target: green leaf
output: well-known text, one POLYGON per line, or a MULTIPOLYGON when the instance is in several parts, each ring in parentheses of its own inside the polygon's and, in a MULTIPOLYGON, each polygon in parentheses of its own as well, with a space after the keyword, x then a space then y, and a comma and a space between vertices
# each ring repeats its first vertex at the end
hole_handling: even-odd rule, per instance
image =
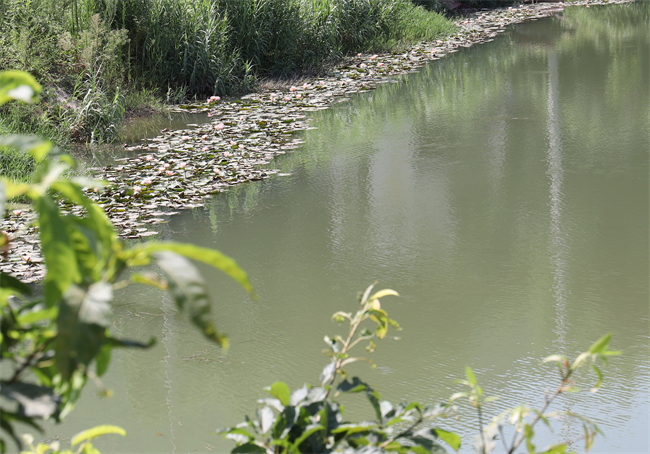
POLYGON ((100 350, 96 357, 96 373, 99 377, 103 376, 107 369, 110 362, 111 356, 111 348, 108 344, 104 344, 100 350))
POLYGON ((588 352, 593 354, 598 353, 602 354, 603 352, 607 350, 608 345, 611 339, 612 334, 608 333, 591 345, 588 352))
POLYGON ((114 243, 117 242, 117 234, 112 224, 101 208, 95 204, 86 196, 78 185, 69 181, 55 181, 51 186, 52 189, 57 191, 70 201, 85 208, 87 213, 87 218, 83 219, 75 219, 79 232, 84 234, 86 241, 93 256, 94 266, 94 274, 99 275, 106 272, 107 264, 113 255, 114 243))
POLYGON ((266 450, 262 447, 252 442, 248 442, 235 448, 231 451, 231 454, 238 454, 259 453, 266 453, 266 450))
POLYGON ((314 433, 325 429, 325 427, 319 424, 315 425, 308 425, 300 436, 294 443, 297 451, 300 452, 299 447, 308 437, 314 433))
POLYGON ((432 429, 432 433, 435 437, 439 438, 444 441, 448 444, 456 451, 458 451, 461 445, 461 440, 460 436, 452 432, 447 431, 442 429, 436 428, 437 429, 432 429))
POLYGON ((57 367, 66 381, 70 378, 79 365, 87 366, 100 351, 106 338, 106 328, 109 323, 108 316, 111 310, 109 302, 112 297, 112 290, 109 284, 100 282, 84 288, 73 284, 65 294, 59 310, 57 321, 58 334, 55 343, 55 359, 57 367))
POLYGON ((81 278, 71 238, 68 232, 67 223, 61 216, 57 204, 48 196, 43 196, 34 201, 34 206, 39 215, 39 221, 41 246, 47 269, 47 274, 45 280, 45 303, 50 307, 57 304, 62 295, 72 283, 79 282, 81 278))
POLYGON ((117 426, 109 425, 100 425, 84 431, 74 436, 71 442, 72 446, 76 445, 84 441, 89 441, 99 436, 109 434, 118 434, 123 436, 127 436, 125 430, 117 426))
POLYGON ((466 392, 457 392, 452 395, 449 400, 450 400, 451 403, 459 398, 469 397, 469 394, 466 392))
POLYGON ((0 147, 8 147, 17 149, 24 153, 30 153, 34 158, 37 163, 40 162, 49 154, 53 147, 52 142, 45 140, 38 136, 32 135, 13 134, 9 135, 0 136, 0 147))
POLYGON ((369 385, 362 381, 357 377, 353 377, 352 382, 346 380, 340 383, 337 387, 337 392, 347 392, 354 393, 372 390, 369 385))
POLYGON ((411 448, 411 452, 412 451, 416 454, 430 454, 430 451, 425 448, 421 446, 414 446, 412 447, 411 448))
POLYGON ((19 293, 23 295, 31 295, 31 291, 30 287, 13 276, 0 271, 0 288, 6 288, 15 290, 19 293))
POLYGON ((477 380, 472 370, 468 365, 465 370, 468 381, 471 385, 476 386, 478 385, 477 380))
POLYGON ((158 242, 156 243, 148 243, 138 248, 134 248, 142 251, 149 255, 155 252, 162 251, 167 251, 176 253, 188 258, 202 262, 212 266, 223 272, 239 283, 253 298, 257 298, 248 280, 247 274, 236 263, 233 259, 218 251, 212 249, 199 247, 194 245, 169 242, 158 242))
MULTIPOLYGON (((430 439, 423 436, 416 435, 412 437, 411 436, 410 440, 426 450, 429 454, 446 454, 447 452, 442 446, 435 441, 430 439)), ((422 432, 418 431, 418 434, 422 432)))
POLYGON ((0 180, 0 218, 4 218, 6 199, 7 201, 7 183, 4 178, 0 180))
POLYGON ((594 363, 592 366, 598 376, 598 380, 596 384, 595 383, 594 388, 592 391, 596 391, 602 385, 603 379, 603 375, 599 367, 597 367, 594 363))
POLYGON ((358 433, 362 433, 370 431, 377 429, 378 425, 367 422, 356 424, 343 424, 332 430, 331 433, 336 434, 345 432, 347 437, 353 434, 358 433))
POLYGON ((56 318, 58 314, 58 307, 55 306, 47 309, 22 313, 17 317, 18 323, 25 326, 38 322, 49 319, 51 320, 56 318))
POLYGON ((377 292, 370 297, 369 300, 370 301, 377 299, 379 299, 383 297, 391 295, 394 296, 399 296, 399 295, 396 291, 389 289, 384 289, 377 292))
POLYGON ((559 362, 563 364, 567 362, 567 358, 563 355, 555 354, 556 355, 551 355, 547 357, 543 360, 544 363, 549 362, 559 362))
POLYGON ((133 282, 141 284, 149 285, 166 291, 167 290, 167 286, 166 282, 162 281, 158 275, 154 273, 132 273, 129 279, 133 282))
POLYGON ((199 328, 206 337, 226 349, 228 345, 227 337, 217 332, 216 328, 209 317, 210 309, 210 303, 204 279, 194 265, 188 260, 176 253, 168 251, 160 251, 153 254, 158 264, 167 278, 169 292, 174 299, 179 309, 189 317, 193 324, 199 328))
POLYGON ((218 431, 222 433, 225 432, 228 434, 236 434, 245 436, 249 438, 250 439, 254 439, 255 437, 253 434, 246 430, 242 428, 230 428, 230 429, 218 431))
POLYGON ((55 395, 51 388, 28 383, 19 382, 11 383, 4 381, 0 381, 0 393, 7 398, 18 402, 18 415, 29 418, 41 418, 46 419, 53 415, 57 412, 60 400, 59 396, 55 395))
POLYGON ((536 450, 536 449, 535 445, 531 442, 534 436, 534 431, 532 426, 528 424, 525 424, 524 427, 526 439, 526 443, 529 454, 535 454, 536 450))
POLYGON ((270 393, 275 397, 279 399, 283 406, 289 406, 291 394, 289 387, 283 382, 275 382, 270 388, 270 393))
POLYGON ((19 100, 30 103, 35 101, 38 94, 41 92, 42 88, 35 78, 28 73, 23 71, 4 71, 0 73, 0 106, 12 100, 19 100))
POLYGON ((560 445, 556 445, 541 453, 539 454, 565 454, 567 448, 566 444, 562 444, 560 445))

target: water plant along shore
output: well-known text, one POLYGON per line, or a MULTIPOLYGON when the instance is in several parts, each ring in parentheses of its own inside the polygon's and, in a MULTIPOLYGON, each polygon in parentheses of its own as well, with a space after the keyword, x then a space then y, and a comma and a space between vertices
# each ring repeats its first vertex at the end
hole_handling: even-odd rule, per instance
MULTIPOLYGON (((184 107, 189 111, 208 111, 213 119, 211 123, 176 131, 165 131, 151 142, 138 156, 125 159, 112 166, 93 169, 94 177, 106 180, 109 184, 96 192, 88 190, 90 197, 101 205, 125 238, 139 238, 158 234, 154 224, 163 223, 178 210, 200 206, 205 197, 219 192, 239 183, 266 178, 279 172, 267 166, 275 156, 293 151, 300 146, 300 141, 292 133, 309 128, 307 115, 311 111, 325 108, 355 93, 367 91, 445 55, 479 43, 490 41, 509 24, 546 17, 563 8, 565 4, 546 3, 477 13, 456 22, 461 29, 457 34, 431 43, 420 43, 406 52, 383 54, 359 54, 346 60, 323 77, 303 81, 285 90, 274 89, 248 95, 236 100, 225 101, 212 97, 204 104, 184 107)), ((40 280, 44 273, 32 212, 28 209, 15 209, 4 219, 2 229, 8 234, 10 247, 0 269, 31 282, 40 280)), ((622 3, 626 0, 577 2, 571 5, 588 5, 622 3)))

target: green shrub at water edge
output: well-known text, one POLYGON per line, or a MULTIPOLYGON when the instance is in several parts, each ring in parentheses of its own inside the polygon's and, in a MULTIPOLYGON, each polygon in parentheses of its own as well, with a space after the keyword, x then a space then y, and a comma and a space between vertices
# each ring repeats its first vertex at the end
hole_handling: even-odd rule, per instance
MULTIPOLYGON (((27 424, 39 431, 38 418, 60 420, 72 410, 88 378, 96 382, 102 392, 107 393, 99 378, 107 371, 113 348, 147 348, 154 344, 154 339, 143 342, 115 338, 109 331, 113 290, 133 284, 146 284, 168 291, 178 307, 208 339, 226 348, 228 339, 217 331, 210 314, 210 300, 204 280, 196 268, 188 259, 202 261, 224 272, 253 294, 245 272, 230 258, 214 250, 172 242, 144 242, 127 249, 101 208, 86 197, 85 189, 102 186, 102 182, 62 176, 75 165, 72 158, 34 136, 13 135, 0 137, 0 146, 9 146, 33 158, 36 168, 32 183, 20 183, 5 177, 0 178, 0 213, 4 215, 6 201, 21 197, 28 198, 36 214, 42 252, 47 270, 40 298, 31 298, 32 289, 11 275, 0 272, 0 363, 2 368, 0 426, 4 434, 0 439, 0 451, 5 452, 9 438, 20 446, 20 440, 15 431, 15 423, 27 424), (63 213, 61 206, 83 208, 84 216, 63 213), (156 262, 162 273, 133 270, 156 262)), ((22 71, 0 73, 0 105, 15 99, 32 101, 41 89, 35 79, 22 71)), ((3 231, 0 235, 0 246, 4 252, 12 246, 12 239, 3 231)), ((94 452, 92 446, 83 444, 83 452, 94 452)))
POLYGON ((574 384, 577 371, 586 365, 591 365, 597 375, 597 381, 592 391, 601 387, 603 375, 596 362, 607 362, 607 358, 620 353, 609 350, 610 334, 603 337, 572 361, 561 355, 548 356, 544 361, 558 364, 559 378, 555 391, 545 396, 543 403, 539 409, 523 404, 504 411, 488 420, 485 407, 498 398, 485 396, 471 368, 466 368, 466 379, 457 381, 468 390, 456 393, 446 402, 431 406, 425 406, 418 402, 404 402, 397 405, 383 399, 372 386, 358 377, 350 377, 344 368, 353 362, 365 361, 375 366, 369 358, 352 356, 351 350, 359 344, 365 345, 368 353, 372 353, 377 347, 376 341, 386 338, 390 329, 400 329, 399 324, 390 318, 381 299, 390 296, 398 296, 395 291, 387 289, 374 292, 372 284, 360 297, 358 312, 337 312, 332 316, 335 321, 349 325, 346 335, 325 336, 324 340, 328 347, 325 353, 330 359, 319 377, 320 386, 306 385, 292 392, 284 382, 277 382, 265 389, 272 397, 258 400, 262 406, 254 416, 233 427, 218 430, 237 444, 232 453, 260 453, 273 454, 341 452, 346 453, 381 454, 390 452, 424 454, 445 453, 449 447, 458 452, 461 445, 460 436, 437 425, 453 426, 453 422, 440 420, 458 415, 458 407, 453 403, 464 398, 475 409, 478 422, 478 433, 472 442, 476 454, 488 454, 496 448, 497 442, 510 454, 525 446, 530 454, 562 454, 567 452, 568 444, 578 440, 556 444, 543 451, 538 451, 534 445, 535 427, 541 422, 548 426, 555 419, 573 418, 582 424, 585 453, 591 449, 595 437, 600 431, 593 421, 569 411, 551 411, 550 407, 559 396, 578 391, 574 384), (354 422, 345 420, 343 407, 336 399, 349 394, 360 394, 368 400, 376 419, 370 421, 354 422))

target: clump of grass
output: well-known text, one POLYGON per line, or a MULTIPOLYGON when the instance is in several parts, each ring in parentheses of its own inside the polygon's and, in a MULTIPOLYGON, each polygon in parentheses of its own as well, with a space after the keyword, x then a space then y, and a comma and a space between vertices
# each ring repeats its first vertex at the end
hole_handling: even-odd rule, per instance
POLYGON ((127 111, 136 112, 141 104, 153 105, 152 95, 173 102, 209 95, 225 95, 250 91, 261 77, 293 77, 306 72, 315 73, 351 52, 388 50, 425 40, 431 40, 454 29, 452 23, 440 15, 415 5, 409 0, 42 0, 0 0, 0 69, 22 69, 33 73, 53 94, 43 96, 44 105, 29 111, 34 117, 28 120, 26 110, 10 107, 0 111, 0 129, 41 133, 60 145, 71 141, 100 142, 113 140, 127 111))
POLYGON ((7 147, 0 147, 0 174, 17 183, 31 183, 36 166, 34 158, 29 154, 24 153, 19 150, 7 147))

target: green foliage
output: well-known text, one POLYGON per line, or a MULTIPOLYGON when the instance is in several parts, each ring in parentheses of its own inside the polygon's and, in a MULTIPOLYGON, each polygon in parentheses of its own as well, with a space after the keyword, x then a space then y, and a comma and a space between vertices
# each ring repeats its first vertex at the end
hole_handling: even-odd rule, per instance
MULTIPOLYGON (((83 179, 68 179, 63 177, 75 162, 50 144, 30 136, 15 135, 1 138, 0 145, 9 146, 31 156, 37 166, 32 184, 18 183, 3 177, 0 181, 0 212, 4 213, 4 202, 20 196, 29 199, 37 215, 41 245, 47 271, 42 298, 32 299, 29 288, 10 275, 0 273, 0 310, 3 316, 0 325, 1 361, 4 379, 0 380, 1 392, 5 399, 0 416, 0 427, 16 443, 21 444, 13 428, 15 422, 22 422, 40 430, 35 420, 39 418, 59 420, 71 411, 89 377, 97 382, 108 366, 112 348, 148 348, 154 341, 142 342, 114 338, 108 330, 113 290, 134 283, 150 284, 169 291, 178 306, 207 338, 226 348, 228 339, 217 330, 210 316, 210 301, 204 281, 193 264, 184 257, 202 261, 224 272, 253 294, 246 275, 232 259, 216 251, 175 243, 142 243, 129 249, 125 248, 102 209, 89 200, 84 192, 102 183, 83 179), (155 262, 164 275, 140 273, 121 281, 121 276, 130 268, 144 266, 155 262), (74 206, 83 208, 84 216, 68 215, 61 207, 69 209, 74 206)), ((5 102, 15 96, 32 102, 41 88, 32 78, 20 73, 0 74, 0 93, 5 94, 5 102)), ((85 443, 79 452, 95 452, 91 445, 85 443)), ((80 436, 89 440, 105 428, 80 436)), ((0 439, 3 452, 5 448, 5 439, 0 439)))
POLYGON ((349 324, 347 336, 324 336, 328 349, 323 352, 332 360, 324 368, 320 376, 320 386, 314 387, 308 384, 292 392, 284 382, 277 382, 265 389, 272 397, 258 400, 263 406, 257 411, 256 418, 248 418, 236 426, 217 430, 237 445, 231 453, 260 453, 273 454, 337 452, 382 453, 395 452, 399 453, 436 454, 447 452, 448 447, 458 452, 462 440, 457 434, 434 426, 436 418, 457 417, 458 409, 453 403, 459 399, 466 398, 472 408, 476 410, 479 433, 473 443, 474 452, 481 454, 492 453, 500 439, 507 454, 513 454, 524 442, 529 454, 561 454, 567 452, 568 443, 556 444, 544 451, 537 451, 534 443, 535 427, 540 421, 550 427, 552 420, 564 418, 578 419, 584 428, 585 453, 591 449, 595 437, 600 431, 593 421, 569 411, 548 411, 551 404, 562 394, 576 391, 572 377, 584 365, 591 364, 599 377, 594 391, 602 384, 602 373, 596 365, 598 361, 606 363, 608 357, 621 353, 609 350, 610 334, 600 339, 571 363, 562 355, 552 355, 543 362, 557 362, 560 372, 560 382, 554 394, 545 395, 543 405, 538 410, 523 404, 507 410, 492 418, 489 424, 484 424, 485 406, 495 401, 498 397, 485 397, 472 368, 466 367, 466 379, 457 381, 469 390, 453 394, 447 403, 426 407, 417 402, 395 404, 382 400, 379 393, 359 377, 349 377, 343 367, 358 361, 373 362, 366 358, 350 356, 350 350, 358 344, 366 344, 366 350, 371 353, 376 349, 376 340, 385 338, 389 328, 400 329, 396 321, 390 318, 380 302, 381 298, 398 293, 387 289, 372 294, 373 286, 369 286, 360 299, 360 308, 356 313, 338 312, 332 316, 335 321, 349 324), (343 406, 334 399, 348 394, 363 394, 374 410, 375 420, 356 423, 344 420, 343 406), (506 433, 514 435, 510 444, 506 440, 506 433), (375 324, 369 330, 367 321, 375 324))
POLYGON ((376 347, 376 340, 385 338, 389 328, 400 329, 398 325, 381 306, 380 299, 398 293, 387 289, 372 293, 373 286, 369 286, 361 297, 359 310, 355 313, 336 312, 333 317, 338 323, 349 322, 348 336, 324 336, 328 349, 324 352, 332 360, 323 370, 320 376, 320 386, 313 387, 308 384, 291 393, 286 383, 276 382, 266 390, 272 397, 260 400, 264 406, 258 410, 256 419, 246 418, 246 422, 219 431, 237 444, 232 453, 317 453, 338 451, 418 453, 446 452, 441 441, 456 451, 460 448, 460 437, 454 433, 428 425, 424 427, 425 422, 448 416, 456 409, 448 404, 425 406, 417 402, 394 404, 381 399, 381 395, 367 383, 356 377, 349 377, 344 367, 359 360, 372 363, 368 358, 350 356, 350 350, 360 343, 366 344, 366 350, 371 353, 376 347), (377 420, 358 423, 344 421, 343 406, 333 399, 346 394, 364 394, 374 411, 377 420), (373 330, 365 326, 369 323, 374 324, 373 330))
POLYGON ((100 454, 93 446, 90 441, 100 436, 110 434, 116 434, 126 436, 126 432, 118 426, 102 425, 89 429, 78 434, 73 437, 71 443, 72 447, 79 445, 75 451, 71 450, 59 450, 60 443, 57 441, 49 445, 41 443, 34 446, 34 438, 30 435, 23 435, 23 439, 28 446, 28 450, 22 451, 23 454, 100 454))

